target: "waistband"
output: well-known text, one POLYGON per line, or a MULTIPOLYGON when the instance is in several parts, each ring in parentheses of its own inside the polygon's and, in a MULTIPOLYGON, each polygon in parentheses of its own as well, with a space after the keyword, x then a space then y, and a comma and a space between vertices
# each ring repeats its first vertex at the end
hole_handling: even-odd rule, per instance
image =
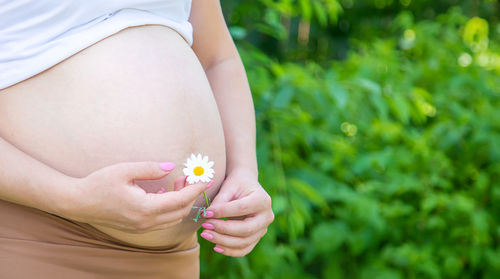
POLYGON ((0 200, 0 269, 4 278, 73 278, 80 279, 99 278, 199 278, 199 245, 195 233, 179 244, 171 247, 149 248, 134 246, 114 238, 96 229, 91 225, 70 220, 36 209, 0 200))

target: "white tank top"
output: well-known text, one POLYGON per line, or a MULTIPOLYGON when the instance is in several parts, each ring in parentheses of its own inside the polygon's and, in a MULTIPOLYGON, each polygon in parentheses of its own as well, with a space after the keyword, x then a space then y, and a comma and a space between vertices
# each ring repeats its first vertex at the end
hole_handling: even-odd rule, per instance
POLYGON ((175 30, 192 46, 193 36, 192 26, 188 21, 192 0, 63 0, 0 0, 0 90, 37 74, 49 68, 85 48, 127 27, 148 24, 158 24, 167 26, 175 30))

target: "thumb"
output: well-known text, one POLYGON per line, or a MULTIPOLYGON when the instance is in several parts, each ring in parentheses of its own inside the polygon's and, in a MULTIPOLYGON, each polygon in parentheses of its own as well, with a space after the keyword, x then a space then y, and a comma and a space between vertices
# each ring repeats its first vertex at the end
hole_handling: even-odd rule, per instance
POLYGON ((178 176, 174 182, 174 191, 178 191, 182 189, 186 186, 186 180, 187 176, 178 176))
POLYGON ((164 195, 148 194, 147 200, 150 206, 158 209, 158 212, 164 212, 184 208, 187 206, 191 207, 202 192, 206 190, 207 184, 203 182, 199 182, 183 188, 179 190, 171 191, 165 193, 164 195))
POLYGON ((207 211, 213 211, 216 216, 221 215, 217 213, 221 213, 223 209, 226 204, 233 200, 233 194, 228 192, 224 192, 222 191, 223 187, 221 189, 207 209, 207 211))
POLYGON ((149 161, 145 162, 133 162, 119 163, 115 165, 115 169, 119 176, 124 177, 127 181, 140 180, 153 180, 162 178, 168 174, 175 168, 175 164, 171 162, 156 162, 149 161))

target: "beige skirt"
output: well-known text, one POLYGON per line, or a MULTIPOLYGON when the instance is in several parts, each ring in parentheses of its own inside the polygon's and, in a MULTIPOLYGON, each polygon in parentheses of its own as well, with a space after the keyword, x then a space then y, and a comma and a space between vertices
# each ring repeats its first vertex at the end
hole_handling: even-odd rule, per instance
POLYGON ((199 278, 199 247, 196 232, 184 242, 176 246, 159 249, 142 248, 128 244, 112 237, 96 229, 90 225, 70 220, 32 208, 0 200, 0 278, 18 279, 45 278, 99 279, 110 278, 199 278))

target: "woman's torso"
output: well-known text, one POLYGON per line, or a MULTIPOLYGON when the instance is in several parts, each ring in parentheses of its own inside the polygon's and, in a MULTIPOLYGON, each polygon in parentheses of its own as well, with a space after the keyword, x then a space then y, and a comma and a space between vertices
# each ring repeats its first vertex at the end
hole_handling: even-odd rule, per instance
MULTIPOLYGON (((0 91, 0 136, 36 159, 70 176, 83 177, 98 169, 118 162, 137 161, 171 161, 176 163, 177 168, 162 180, 137 182, 148 192, 156 192, 163 186, 172 191, 174 178, 182 174, 183 164, 191 153, 202 153, 214 161, 215 184, 207 193, 210 198, 217 193, 225 175, 225 147, 222 125, 216 103, 204 72, 195 54, 186 42, 178 33, 167 27, 158 25, 149 25, 128 28, 97 43, 44 72, 29 79, 0 91)), ((167 246, 181 242, 199 228, 199 223, 193 222, 194 212, 178 225, 169 229, 145 234, 129 234, 101 227, 97 228, 112 236, 129 243, 146 247, 167 246)), ((202 206, 204 201, 200 195, 195 205, 202 206)))

